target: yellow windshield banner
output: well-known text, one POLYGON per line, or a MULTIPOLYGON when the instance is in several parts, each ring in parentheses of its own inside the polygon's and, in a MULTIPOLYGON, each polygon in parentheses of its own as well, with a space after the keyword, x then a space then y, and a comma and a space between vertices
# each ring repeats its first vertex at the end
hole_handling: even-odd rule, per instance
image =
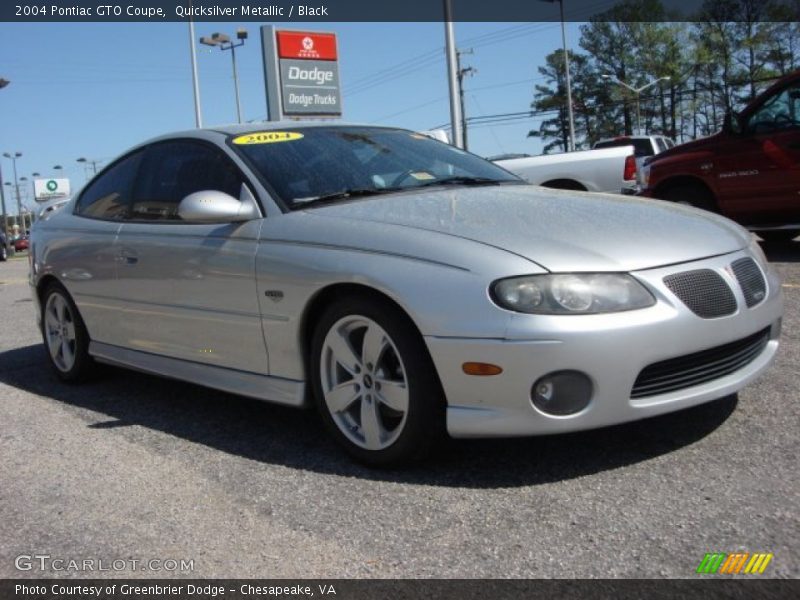
POLYGON ((303 134, 295 132, 279 131, 262 131, 250 133, 236 137, 232 140, 233 144, 240 145, 265 144, 292 141, 304 138, 303 134))

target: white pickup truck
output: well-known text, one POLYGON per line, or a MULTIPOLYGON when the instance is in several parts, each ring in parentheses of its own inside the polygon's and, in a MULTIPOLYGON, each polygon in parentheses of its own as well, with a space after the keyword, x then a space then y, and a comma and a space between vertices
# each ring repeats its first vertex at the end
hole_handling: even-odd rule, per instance
POLYGON ((495 161, 498 165, 518 175, 530 183, 552 188, 598 192, 623 193, 634 193, 636 186, 636 164, 633 145, 612 148, 535 156, 495 161))

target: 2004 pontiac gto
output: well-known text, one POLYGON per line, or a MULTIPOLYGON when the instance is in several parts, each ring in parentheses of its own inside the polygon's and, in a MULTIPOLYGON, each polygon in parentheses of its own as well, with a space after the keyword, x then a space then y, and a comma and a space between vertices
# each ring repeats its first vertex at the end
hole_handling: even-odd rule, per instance
POLYGON ((63 209, 36 224, 31 237, 31 285, 48 358, 60 379, 76 382, 89 376, 97 360, 293 406, 316 405, 330 433, 355 458, 378 466, 421 458, 445 432, 454 437, 523 436, 588 429, 667 413, 734 393, 765 370, 777 351, 783 307, 779 281, 748 232, 725 218, 675 203, 538 188, 478 157, 413 132, 391 128, 292 122, 189 131, 161 137, 133 148, 101 171, 63 209))

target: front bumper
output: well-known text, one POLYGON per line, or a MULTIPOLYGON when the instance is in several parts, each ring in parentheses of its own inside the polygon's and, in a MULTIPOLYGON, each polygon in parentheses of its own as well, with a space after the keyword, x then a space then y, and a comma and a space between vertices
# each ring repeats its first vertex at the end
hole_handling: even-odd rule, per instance
POLYGON ((766 271, 767 296, 758 306, 747 308, 740 288, 726 266, 749 253, 742 251, 715 258, 632 273, 656 295, 656 305, 647 309, 603 315, 558 316, 514 314, 504 339, 425 338, 447 396, 447 430, 452 437, 499 437, 547 434, 589 429, 631 421, 683 409, 735 393, 766 370, 776 354, 783 306, 780 282, 774 272, 766 271), (747 337, 766 328, 771 328, 769 341, 759 355, 736 372, 691 387, 645 398, 631 399, 631 393, 635 380, 644 367, 657 362, 690 354, 747 337), (720 273, 733 290, 738 306, 734 315, 704 320, 692 313, 661 281, 666 275, 698 268, 711 268, 720 273), (539 411, 530 401, 532 385, 543 375, 562 370, 575 370, 587 374, 593 385, 593 394, 587 407, 576 415, 554 416, 539 411), (502 366, 503 372, 497 376, 482 377, 466 375, 461 369, 464 362, 485 362, 502 366))

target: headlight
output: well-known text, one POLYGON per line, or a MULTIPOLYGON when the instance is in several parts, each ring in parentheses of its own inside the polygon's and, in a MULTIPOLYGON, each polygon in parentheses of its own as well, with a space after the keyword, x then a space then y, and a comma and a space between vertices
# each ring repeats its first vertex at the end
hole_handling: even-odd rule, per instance
POLYGON ((497 281, 491 286, 492 297, 497 305, 513 311, 536 314, 591 314, 624 311, 649 307, 655 304, 655 299, 639 282, 629 275, 609 273, 590 274, 579 273, 575 274, 557 274, 522 276, 497 281))

